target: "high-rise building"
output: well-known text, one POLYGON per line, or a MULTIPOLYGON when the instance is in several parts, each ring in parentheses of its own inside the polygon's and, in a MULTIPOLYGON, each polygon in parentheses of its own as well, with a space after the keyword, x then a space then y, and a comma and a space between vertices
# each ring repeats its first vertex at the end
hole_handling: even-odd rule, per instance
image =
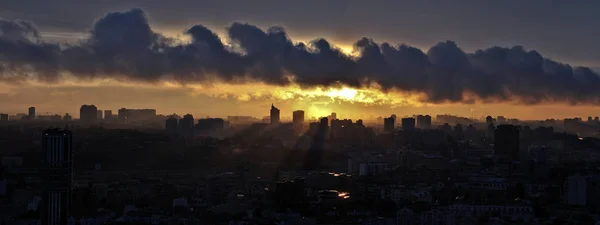
POLYGON ((600 118, 597 116, 595 117, 594 118, 595 123, 596 122, 600 122, 600 118))
POLYGON ((486 118, 486 124, 489 124, 487 125, 492 124, 494 123, 493 119, 494 121, 493 116, 492 118, 489 114, 486 118))
POLYGON ((36 117, 36 111, 35 107, 29 107, 28 109, 28 113, 29 119, 35 119, 36 117))
POLYGON ((391 133, 394 131, 395 127, 395 121, 394 117, 390 117, 388 118, 384 118, 384 132, 391 133))
POLYGON ((401 122, 403 131, 404 130, 411 130, 415 129, 415 119, 411 117, 407 117, 409 118, 402 118, 401 122))
POLYGON ((70 215, 70 211, 72 184, 72 134, 69 130, 54 129, 50 129, 43 132, 42 137, 42 147, 41 158, 43 169, 43 176, 44 182, 41 206, 42 217, 41 220, 43 225, 61 225, 66 224, 70 215))
POLYGON ((72 120, 72 116, 68 113, 66 113, 63 117, 62 119, 66 121, 68 121, 72 120))
POLYGON ((328 118, 329 121, 336 120, 337 118, 337 114, 334 112, 332 112, 330 116, 328 118))
POLYGON ((416 120, 416 126, 421 129, 430 129, 431 127, 431 116, 429 115, 417 115, 416 120))
POLYGON ((280 122, 280 110, 277 108, 272 104, 270 111, 270 123, 272 124, 276 124, 280 122))
POLYGON ((0 114, 0 120, 1 122, 5 122, 9 120, 9 115, 7 114, 0 114))
POLYGON ((313 170, 319 167, 322 163, 322 155, 325 148, 325 142, 327 135, 329 132, 329 122, 327 117, 320 118, 320 120, 314 134, 312 134, 312 140, 307 155, 305 159, 304 166, 305 169, 313 170))
POLYGON ((305 117, 304 119, 305 114, 304 111, 300 110, 295 110, 297 111, 293 111, 293 124, 296 125, 300 125, 304 124, 305 117))
POLYGON ((577 205, 583 207, 592 208, 596 208, 600 206, 600 202, 596 199, 600 199, 600 176, 596 175, 572 175, 567 178, 567 192, 566 194, 567 204, 572 205, 577 205))
POLYGON ((95 105, 82 105, 80 109, 80 120, 83 122, 88 122, 86 123, 95 122, 97 119, 97 109, 95 105))
POLYGON ((179 132, 183 135, 193 135, 194 133, 194 117, 190 114, 186 114, 183 118, 179 120, 179 132))
POLYGON ((326 117, 324 117, 320 119, 319 126, 321 128, 326 128, 324 129, 328 128, 329 124, 328 118, 326 117))
POLYGON ((97 121, 99 121, 103 119, 103 111, 101 110, 97 110, 96 117, 97 117, 97 121))
POLYGON ((351 119, 334 119, 329 122, 329 137, 332 139, 338 139, 346 137, 348 137, 348 134, 349 128, 350 130, 353 124, 351 119))
POLYGON ((495 154, 509 158, 515 160, 519 159, 519 149, 520 141, 519 130, 517 126, 503 124, 505 125, 498 125, 494 132, 494 148, 495 154))
POLYGON ((105 120, 109 121, 114 119, 113 117, 112 110, 104 110, 104 120, 105 120))
POLYGON ((171 116, 165 122, 165 128, 167 133, 172 134, 177 134, 179 128, 178 121, 175 117, 171 116))

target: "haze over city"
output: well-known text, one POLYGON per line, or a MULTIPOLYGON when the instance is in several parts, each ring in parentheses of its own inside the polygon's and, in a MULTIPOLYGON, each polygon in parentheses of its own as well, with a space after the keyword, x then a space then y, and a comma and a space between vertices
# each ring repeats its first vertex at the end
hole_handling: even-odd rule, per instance
POLYGON ((584 117, 597 112, 599 78, 593 70, 598 64, 597 47, 588 35, 568 35, 584 29, 591 34, 599 31, 581 22, 592 20, 585 4, 554 4, 545 10, 537 8, 539 1, 523 3, 513 0, 502 4, 468 1, 468 5, 443 2, 396 3, 389 1, 373 4, 356 1, 304 2, 285 6, 276 1, 261 1, 251 4, 239 1, 224 3, 219 1, 191 2, 166 6, 152 0, 136 6, 126 1, 84 4, 61 1, 24 7, 23 1, 7 1, 0 3, 1 29, 0 37, 4 51, 0 88, 2 112, 15 114, 34 104, 43 113, 58 114, 69 113, 78 118, 78 105, 95 104, 103 108, 156 108, 160 114, 191 113, 197 117, 239 115, 264 116, 264 108, 275 102, 284 111, 304 109, 310 117, 326 116, 332 111, 353 119, 391 115, 450 114, 481 119, 490 113, 525 119, 584 117), (555 21, 556 16, 547 12, 563 15, 568 19, 555 21), (52 14, 40 12, 45 6, 54 10, 52 14), (477 20, 477 16, 486 18, 487 24, 477 20), (380 17, 377 12, 384 12, 391 17, 380 17), (189 10, 185 4, 190 4, 197 10, 189 10), (556 30, 553 23, 563 25, 556 30), (70 10, 74 3, 79 10, 70 10))

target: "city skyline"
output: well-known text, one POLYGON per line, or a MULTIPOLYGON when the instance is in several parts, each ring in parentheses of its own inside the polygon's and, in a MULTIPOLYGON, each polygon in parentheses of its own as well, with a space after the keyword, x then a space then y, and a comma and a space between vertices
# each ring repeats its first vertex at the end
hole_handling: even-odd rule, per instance
MULTIPOLYGON (((50 112, 46 111, 42 113, 35 113, 36 107, 32 106, 21 112, 14 113, 0 112, 0 114, 11 120, 20 120, 24 117, 36 119, 39 117, 43 119, 51 119, 57 116, 68 117, 68 120, 75 119, 82 120, 81 115, 88 115, 83 121, 93 122, 105 120, 123 120, 127 113, 123 113, 120 111, 151 111, 152 115, 159 116, 171 116, 175 115, 181 117, 189 115, 199 119, 206 118, 249 117, 259 120, 270 119, 274 108, 278 119, 269 123, 278 123, 278 121, 287 122, 293 122, 297 112, 302 112, 301 118, 305 118, 306 112, 311 112, 300 108, 292 110, 283 110, 283 114, 280 113, 282 110, 273 103, 270 104, 271 111, 263 110, 263 114, 254 115, 242 114, 223 114, 216 116, 197 114, 193 112, 171 113, 163 113, 151 107, 143 108, 120 107, 115 110, 118 114, 112 114, 113 110, 105 108, 100 108, 93 104, 82 104, 76 113, 63 113, 65 114, 50 112)), ((432 114, 417 112, 410 114, 399 114, 392 110, 392 112, 386 115, 382 114, 361 115, 360 117, 353 117, 342 114, 339 118, 343 119, 364 120, 382 120, 387 119, 390 114, 395 119, 397 113, 399 118, 413 118, 417 120, 423 116, 428 116, 431 122, 431 116, 446 115, 460 117, 482 122, 488 121, 491 117, 494 121, 501 120, 506 123, 510 119, 515 119, 523 121, 565 120, 572 120, 579 119, 580 121, 596 121, 599 116, 594 114, 585 116, 567 115, 564 117, 549 117, 525 118, 496 114, 480 114, 478 117, 473 114, 469 115, 461 115, 446 113, 432 114)), ((328 111, 321 109, 318 114, 308 114, 306 120, 316 121, 322 118, 328 118, 338 113, 334 111, 328 111)))

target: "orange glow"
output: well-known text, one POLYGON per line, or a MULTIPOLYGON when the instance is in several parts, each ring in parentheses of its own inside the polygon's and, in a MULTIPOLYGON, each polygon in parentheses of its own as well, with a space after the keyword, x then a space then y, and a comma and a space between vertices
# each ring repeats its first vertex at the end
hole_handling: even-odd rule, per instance
POLYGON ((67 112, 77 117, 80 104, 95 104, 104 109, 116 109, 122 107, 137 107, 156 108, 160 114, 180 114, 191 113, 195 116, 225 117, 229 115, 247 115, 259 118, 268 114, 268 109, 272 103, 282 109, 282 118, 291 117, 292 110, 304 110, 307 120, 327 116, 333 112, 337 113, 339 118, 360 119, 374 119, 379 116, 387 116, 394 114, 401 116, 409 116, 415 114, 448 114, 478 118, 483 118, 488 115, 502 115, 510 118, 533 119, 579 117, 595 116, 600 107, 588 105, 567 105, 560 103, 539 104, 534 107, 514 102, 492 102, 481 103, 475 96, 465 93, 465 97, 474 100, 472 104, 460 103, 428 103, 423 101, 424 94, 403 92, 398 90, 383 91, 376 85, 366 85, 360 89, 341 84, 326 87, 322 86, 304 88, 296 84, 278 86, 255 81, 243 82, 233 84, 216 81, 211 81, 201 84, 182 84, 170 81, 151 83, 108 79, 80 80, 66 75, 59 83, 46 83, 35 81, 25 81, 21 83, 0 83, 0 94, 7 96, 1 102, 3 113, 16 114, 34 104, 47 112, 63 114, 67 112), (14 101, 15 97, 23 100, 14 101))
POLYGON ((342 45, 338 44, 337 47, 345 54, 351 56, 358 56, 358 53, 354 51, 354 47, 351 45, 342 45))

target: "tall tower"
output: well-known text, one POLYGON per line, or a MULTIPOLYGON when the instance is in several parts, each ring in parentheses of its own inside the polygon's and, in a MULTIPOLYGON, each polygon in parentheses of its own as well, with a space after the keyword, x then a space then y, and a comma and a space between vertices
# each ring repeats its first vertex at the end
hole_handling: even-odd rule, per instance
POLYGON ((270 110, 270 123, 272 124, 276 124, 280 122, 280 110, 277 108, 272 104, 272 106, 270 110))
POLYGON ((395 119, 394 117, 390 117, 388 118, 384 118, 384 132, 389 133, 393 133, 395 128, 395 119))
POLYGON ((72 165, 72 134, 69 130, 53 129, 48 129, 42 133, 42 151, 41 158, 44 175, 44 187, 42 197, 41 209, 42 215, 42 225, 62 225, 67 223, 70 213, 73 168, 72 165))
POLYGON ((101 110, 97 110, 96 117, 98 118, 95 120, 99 121, 103 119, 103 111, 101 110))
POLYGON ((35 119, 36 117, 36 111, 35 107, 29 107, 28 109, 28 113, 29 119, 35 119))
POLYGON ((187 136, 193 136, 194 134, 194 119, 193 115, 189 114, 187 114, 181 119, 180 119, 178 124, 179 128, 179 133, 180 131, 182 135, 187 136))
POLYGON ((304 111, 300 110, 295 110, 297 111, 293 111, 293 124, 296 125, 300 125, 304 124, 305 116, 305 115, 304 111))
POLYGON ((174 116, 170 116, 165 122, 165 124, 166 132, 172 135, 176 135, 178 132, 179 126, 177 118, 174 117, 174 116))
POLYGON ((104 110, 104 120, 110 121, 114 119, 113 118, 112 110, 104 110))

